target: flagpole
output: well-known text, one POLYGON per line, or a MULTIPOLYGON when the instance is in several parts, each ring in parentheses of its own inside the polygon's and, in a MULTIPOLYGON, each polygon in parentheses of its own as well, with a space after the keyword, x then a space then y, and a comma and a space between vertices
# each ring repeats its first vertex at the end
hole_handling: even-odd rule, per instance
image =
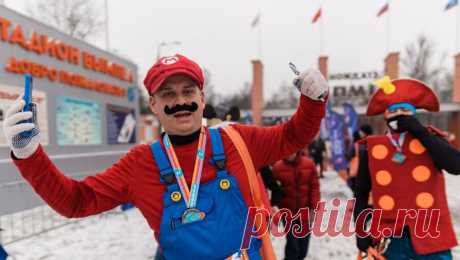
POLYGON ((319 56, 322 56, 323 54, 323 46, 324 42, 323 27, 324 13, 322 9, 322 5, 320 5, 320 7, 321 17, 319 18, 320 20, 319 32, 320 36, 319 42, 320 46, 319 47, 319 52, 320 50, 319 56))
POLYGON ((460 21, 460 8, 458 5, 454 7, 457 9, 456 16, 456 36, 455 51, 456 55, 458 53, 460 49, 459 47, 460 41, 459 36, 460 38, 460 34, 459 30, 460 28, 458 24, 460 21))
POLYGON ((105 41, 106 49, 108 52, 110 48, 109 39, 109 28, 108 5, 108 0, 105 0, 105 41))
POLYGON ((388 10, 386 20, 386 54, 388 55, 390 51, 391 46, 390 45, 391 41, 390 28, 390 20, 391 10, 392 6, 390 5, 390 1, 388 0, 387 5, 388 3, 388 10))
POLYGON ((259 16, 258 33, 258 56, 261 61, 262 59, 262 26, 261 21, 262 23, 262 18, 260 8, 259 11, 259 16))

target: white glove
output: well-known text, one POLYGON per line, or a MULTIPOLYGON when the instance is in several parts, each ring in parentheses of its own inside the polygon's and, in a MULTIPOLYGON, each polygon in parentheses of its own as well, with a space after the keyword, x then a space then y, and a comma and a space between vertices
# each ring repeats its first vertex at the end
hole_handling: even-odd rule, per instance
POLYGON ((36 118, 36 105, 31 102, 31 111, 23 112, 22 111, 26 102, 20 97, 13 103, 7 111, 3 123, 3 129, 8 145, 18 159, 25 159, 32 155, 38 148, 40 138, 39 135, 40 132, 38 126, 36 118), (29 120, 31 121, 25 122, 20 121, 29 120))
POLYGON ((300 74, 299 76, 295 78, 293 83, 300 92, 311 99, 319 101, 325 101, 328 94, 329 87, 327 82, 322 75, 321 72, 315 69, 308 69, 300 74))

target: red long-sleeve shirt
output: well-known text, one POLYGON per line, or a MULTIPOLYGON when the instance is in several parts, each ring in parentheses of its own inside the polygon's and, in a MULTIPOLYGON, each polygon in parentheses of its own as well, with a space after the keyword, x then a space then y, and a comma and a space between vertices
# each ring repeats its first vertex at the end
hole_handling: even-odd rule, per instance
MULTIPOLYGON (((79 181, 70 178, 61 173, 52 162, 41 147, 29 158, 22 160, 13 160, 23 177, 27 180, 38 194, 55 210, 64 216, 74 218, 97 214, 115 207, 126 202, 131 202, 140 210, 153 230, 158 233, 163 209, 163 201, 162 197, 166 187, 160 183, 159 172, 148 145, 138 145, 133 148, 116 163, 104 171, 79 181)), ((239 125, 232 126, 241 134, 248 148, 256 169, 274 162, 302 148, 310 142, 318 131, 325 109, 325 103, 314 101, 302 95, 297 111, 289 121, 284 124, 271 127, 262 127, 239 125)), ((222 136, 225 153, 227 157, 226 165, 229 172, 236 177, 245 201, 247 205, 251 205, 252 201, 248 181, 243 164, 236 149, 227 135, 222 131, 222 136)), ((195 159, 198 140, 192 143, 174 147, 188 184, 190 185, 195 159)), ((202 183, 206 183, 215 177, 215 167, 209 163, 212 151, 210 137, 208 133, 202 177, 202 183)))

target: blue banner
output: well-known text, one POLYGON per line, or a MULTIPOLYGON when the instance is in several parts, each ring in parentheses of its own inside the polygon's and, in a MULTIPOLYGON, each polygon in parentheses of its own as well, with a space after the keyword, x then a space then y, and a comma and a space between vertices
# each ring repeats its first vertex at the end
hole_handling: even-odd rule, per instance
POLYGON ((348 103, 344 103, 343 106, 344 111, 345 121, 347 127, 348 135, 350 139, 350 141, 353 141, 353 134, 359 130, 359 117, 354 108, 352 104, 348 103))
POLYGON ((325 141, 329 139, 329 136, 328 131, 326 125, 326 119, 324 119, 321 121, 320 128, 320 138, 325 141))
POLYGON ((345 142, 345 121, 343 116, 335 112, 331 109, 328 109, 326 115, 326 126, 328 130, 329 134, 329 139, 331 143, 331 154, 332 158, 331 159, 333 166, 336 171, 344 170, 348 168, 348 162, 345 156, 346 151, 345 142))

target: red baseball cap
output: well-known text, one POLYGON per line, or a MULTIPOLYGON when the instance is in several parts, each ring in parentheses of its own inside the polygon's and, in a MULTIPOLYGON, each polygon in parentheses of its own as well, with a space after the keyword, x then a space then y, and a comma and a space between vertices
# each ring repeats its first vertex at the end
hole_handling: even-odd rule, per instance
POLYGON ((204 76, 203 72, 201 68, 198 64, 184 56, 179 54, 172 56, 164 57, 160 58, 149 70, 144 80, 144 84, 149 94, 155 93, 165 80, 172 75, 181 74, 187 75, 195 81, 200 89, 201 90, 203 89, 204 81, 204 76))

